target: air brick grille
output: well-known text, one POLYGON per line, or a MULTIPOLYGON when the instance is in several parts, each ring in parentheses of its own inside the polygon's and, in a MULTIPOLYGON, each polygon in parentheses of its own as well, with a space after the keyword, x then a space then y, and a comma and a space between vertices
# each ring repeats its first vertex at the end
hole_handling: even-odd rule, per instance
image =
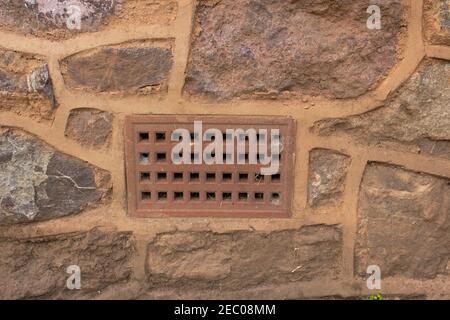
MULTIPOLYGON (((293 177, 293 152, 295 148, 295 122, 287 117, 238 116, 150 115, 136 115, 127 117, 125 126, 127 183, 129 214, 139 217, 185 216, 238 217, 287 217, 290 213, 293 177), (194 121, 202 121, 202 135, 210 128, 220 129, 224 140, 223 164, 194 164, 202 155, 195 152, 193 147, 190 156, 192 164, 174 164, 172 160, 173 147, 180 142, 171 140, 172 132, 180 128, 189 130, 191 139, 199 138, 194 134, 194 121), (267 129, 268 154, 275 161, 279 159, 279 172, 269 175, 261 175, 261 168, 269 167, 258 160, 265 156, 257 154, 258 163, 249 164, 249 138, 244 134, 234 139, 234 160, 232 165, 225 162, 232 157, 226 151, 226 144, 231 142, 231 138, 226 129, 255 129, 257 133, 262 129, 267 129), (270 154, 271 138, 280 139, 281 147, 279 154, 270 154), (237 138, 245 142, 245 151, 240 157, 243 164, 238 164, 237 138), (270 136, 273 129, 279 129, 279 136, 270 136)), ((201 141, 203 149, 212 142, 201 141)), ((257 141, 264 138, 257 134, 257 141)))

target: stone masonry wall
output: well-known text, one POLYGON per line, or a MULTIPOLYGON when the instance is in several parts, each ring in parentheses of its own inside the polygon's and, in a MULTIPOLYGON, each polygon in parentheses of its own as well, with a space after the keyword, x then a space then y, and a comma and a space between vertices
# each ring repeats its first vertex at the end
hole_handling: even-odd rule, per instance
POLYGON ((371 264, 382 267, 382 294, 388 298, 425 298, 450 299, 450 1, 446 0, 198 0, 0 0, 0 299, 54 299, 257 298, 280 299, 323 298, 368 298, 366 267, 371 264), (127 214, 123 130, 125 116, 134 114, 284 115, 294 118, 297 123, 292 214, 289 218, 133 218, 127 214), (81 290, 66 289, 67 266, 79 265, 82 277, 81 290), (381 8, 381 29, 367 29, 368 7, 374 4, 381 8))

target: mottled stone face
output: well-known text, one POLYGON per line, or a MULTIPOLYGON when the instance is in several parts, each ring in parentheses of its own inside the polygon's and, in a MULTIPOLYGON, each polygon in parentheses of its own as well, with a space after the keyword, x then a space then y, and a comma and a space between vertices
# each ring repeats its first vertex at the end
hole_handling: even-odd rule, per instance
POLYGON ((53 89, 53 84, 45 57, 37 55, 0 48, 0 92, 2 96, 0 107, 0 111, 12 111, 21 114, 28 113, 31 117, 43 120, 49 120, 53 117, 57 104, 53 89))
POLYGON ((424 0, 424 18, 425 34, 426 38, 430 44, 437 45, 450 45, 450 0, 424 0))
POLYGON ((24 9, 22 9, 33 13, 49 28, 63 28, 67 27, 70 19, 80 19, 80 28, 84 29, 88 29, 100 24, 103 19, 112 14, 116 6, 120 5, 122 0, 114 1, 116 0, 43 0, 22 0, 24 9))
POLYGON ((66 127, 65 134, 69 138, 74 140, 85 146, 90 147, 100 148, 109 146, 111 138, 113 117, 110 113, 94 109, 77 109, 70 112, 70 113, 66 127))
POLYGON ((293 93, 338 98, 357 97, 371 89, 395 65, 397 43, 401 29, 404 10, 399 0, 391 1, 378 1, 383 13, 383 27, 379 30, 368 30, 366 23, 368 15, 366 11, 371 2, 366 0, 324 1, 278 1, 270 0, 258 1, 250 0, 240 1, 227 0, 223 1, 201 1, 197 9, 196 16, 198 34, 194 35, 189 62, 185 89, 189 94, 226 99, 237 97, 268 94, 293 93))
POLYGON ((241 289, 263 283, 267 285, 275 283, 287 283, 301 279, 305 280, 314 278, 318 273, 334 278, 341 272, 339 264, 342 254, 342 230, 337 226, 323 225, 305 227, 295 230, 267 233, 239 232, 232 234, 217 234, 209 232, 182 232, 174 234, 162 234, 149 244, 148 251, 147 269, 150 282, 155 283, 160 287, 177 285, 186 289, 191 288, 205 288, 217 287, 231 289, 241 289))
POLYGON ((49 0, 0 0, 0 28, 19 33, 57 40, 76 36, 81 33, 98 31, 107 26, 122 28, 125 24, 132 28, 135 24, 147 24, 168 23, 174 20, 177 9, 177 2, 172 0, 49 0))
POLYGON ((424 61, 418 69, 405 84, 384 106, 360 115, 352 116, 345 118, 326 120, 321 121, 315 124, 313 131, 319 134, 327 136, 332 135, 339 135, 352 136, 359 142, 374 145, 381 144, 391 148, 401 149, 417 153, 430 154, 450 159, 450 62, 433 59, 424 61))
POLYGON ((104 197, 108 194, 110 189, 108 173, 75 158, 58 152, 32 136, 15 131, 2 131, 0 137, 0 225, 27 222, 46 220, 78 213, 88 207, 101 203, 104 197))
POLYGON ((443 29, 448 29, 446 30, 450 31, 450 1, 447 0, 442 2, 440 10, 440 15, 441 25, 443 29))
POLYGON ((450 180, 426 174, 409 171, 397 166, 378 163, 371 163, 366 167, 361 186, 358 213, 358 232, 355 253, 355 266, 357 274, 364 275, 368 265, 378 265, 383 271, 383 277, 398 275, 404 277, 420 279, 429 279, 445 273, 450 255, 450 221, 449 217, 450 209, 450 180))
POLYGON ((87 294, 93 296, 98 295, 106 286, 128 281, 131 274, 130 262, 133 252, 132 235, 128 232, 113 232, 95 228, 86 232, 75 232, 17 240, 1 238, 0 243, 0 275, 1 299, 22 299, 27 297, 68 298, 75 298, 87 294), (67 276, 66 269, 67 265, 78 265, 82 271, 83 277, 82 281, 84 290, 68 290, 66 286, 67 276))
POLYGON ((341 203, 342 199, 347 171, 351 161, 349 156, 331 150, 321 149, 315 149, 310 152, 309 167, 308 192, 308 202, 311 207, 314 207, 325 204, 332 204, 337 205, 341 203))
POLYGON ((60 23, 59 19, 69 15, 68 11, 70 7, 78 7, 82 18, 88 18, 97 15, 107 16, 120 1, 110 0, 62 0, 64 1, 56 0, 24 0, 25 4, 27 8, 36 10, 38 14, 44 15, 50 22, 54 22, 56 24, 60 23))
POLYGON ((168 75, 172 65, 172 53, 170 48, 166 48, 149 46, 143 47, 136 44, 135 46, 123 47, 118 48, 112 47, 101 48, 100 50, 95 50, 76 54, 67 58, 62 61, 62 68, 64 80, 68 86, 73 88, 99 92, 122 93, 148 93, 154 91, 166 91, 168 75))

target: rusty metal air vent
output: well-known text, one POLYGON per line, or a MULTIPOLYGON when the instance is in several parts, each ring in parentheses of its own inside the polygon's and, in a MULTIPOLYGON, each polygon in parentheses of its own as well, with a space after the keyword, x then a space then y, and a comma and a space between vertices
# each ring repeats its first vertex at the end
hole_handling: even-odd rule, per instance
POLYGON ((289 217, 291 208, 295 142, 295 123, 291 118, 270 116, 215 116, 193 115, 135 115, 127 117, 125 127, 126 151, 126 166, 129 214, 136 217, 189 216, 234 217, 289 217), (223 150, 206 148, 216 142, 219 144, 221 139, 223 143, 223 150), (189 153, 185 149, 173 148, 184 141, 189 142, 189 153), (279 167, 278 171, 267 171, 270 166, 267 161, 271 161, 272 167, 279 167), (257 148, 250 148, 256 144, 257 148), (266 172, 260 172, 265 168, 266 172))

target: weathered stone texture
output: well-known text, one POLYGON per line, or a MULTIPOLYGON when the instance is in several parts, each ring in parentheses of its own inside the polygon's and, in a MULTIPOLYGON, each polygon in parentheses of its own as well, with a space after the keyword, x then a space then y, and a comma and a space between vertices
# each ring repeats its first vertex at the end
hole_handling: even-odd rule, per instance
POLYGON ((141 24, 166 24, 172 22, 176 16, 177 4, 175 0, 167 0, 163 1, 157 0, 79 0, 0 0, 0 26, 16 32, 34 35, 54 39, 68 38, 79 33, 102 30, 105 25, 111 27, 141 24))
POLYGON ((310 152, 310 157, 308 185, 308 202, 311 207, 315 207, 320 205, 329 204, 339 205, 342 201, 342 197, 344 189, 347 171, 351 161, 349 156, 331 150, 321 149, 315 149, 310 152))
POLYGON ((342 231, 336 226, 316 225, 294 230, 274 232, 268 234, 257 232, 238 232, 227 234, 217 234, 209 232, 183 232, 159 235, 148 247, 147 268, 150 283, 159 287, 166 286, 176 286, 180 288, 220 288, 237 290, 241 288, 271 283, 283 283, 295 281, 305 281, 317 278, 337 278, 340 273, 342 249, 342 231))
POLYGON ((450 45, 450 0, 425 0, 424 5, 424 18, 425 32, 426 38, 429 43, 437 45, 450 45))
POLYGON ((450 81, 450 62, 439 60, 427 60, 420 66, 418 70, 407 82, 384 106, 360 115, 351 116, 346 118, 330 119, 319 121, 313 128, 314 132, 321 135, 330 136, 346 135, 354 138, 359 142, 372 145, 380 145, 396 149, 418 153, 425 153, 450 159, 450 81))
POLYGON ((157 24, 165 26, 173 22, 177 16, 178 6, 177 0, 122 0, 122 9, 117 14, 117 24, 127 24, 135 27, 138 24, 142 25, 157 24))
POLYGON ((79 297, 86 298, 93 297, 111 285, 128 281, 132 274, 130 261, 134 251, 134 247, 132 242, 131 233, 106 231, 99 229, 94 229, 88 232, 81 232, 23 239, 0 238, 0 289, 0 299, 35 299, 75 298, 79 297), (70 275, 65 270, 72 265, 78 265, 81 270, 81 290, 70 290, 66 288, 66 281, 70 275))
POLYGON ((82 109, 76 109, 71 111, 68 119, 65 131, 65 135, 85 146, 98 148, 104 147, 108 147, 110 143, 112 131, 112 127, 113 115, 107 112, 95 109, 82 109))
POLYGON ((380 265, 383 277, 398 276, 420 279, 435 278, 438 274, 445 273, 450 257, 450 180, 426 174, 413 172, 400 167, 377 163, 372 163, 367 166, 364 175, 359 196, 358 219, 358 229, 355 253, 355 271, 364 277, 368 265, 380 265))
POLYGON ((200 95, 223 99, 238 97, 258 96, 297 93, 317 96, 321 95, 333 98, 345 98, 356 97, 373 88, 379 81, 396 63, 397 40, 400 36, 403 23, 402 17, 405 11, 400 0, 388 0, 376 1, 382 12, 382 30, 369 30, 366 25, 369 15, 366 11, 373 1, 363 0, 346 0, 337 2, 333 0, 291 1, 268 0, 222 1, 212 0, 200 2, 197 9, 195 33, 192 45, 185 86, 186 91, 192 95, 200 95))
POLYGON ((92 166, 76 158, 60 153, 42 142, 33 136, 13 130, 1 130, 0 135, 0 224, 7 224, 47 220, 81 212, 85 209, 102 203, 108 198, 111 189, 109 173, 101 169, 92 166))
POLYGON ((56 103, 53 91, 53 88, 47 64, 42 57, 35 55, 7 50, 0 48, 0 111, 12 111, 21 114, 28 115, 39 120, 49 120, 53 118, 53 113, 56 107, 56 103))
POLYGON ((105 47, 84 52, 79 53, 66 58, 61 62, 64 81, 69 87, 77 89, 84 89, 95 92, 122 93, 138 93, 163 92, 167 90, 167 79, 172 66, 172 53, 170 48, 162 47, 143 47, 141 42, 134 45, 130 45, 126 47, 105 47))

